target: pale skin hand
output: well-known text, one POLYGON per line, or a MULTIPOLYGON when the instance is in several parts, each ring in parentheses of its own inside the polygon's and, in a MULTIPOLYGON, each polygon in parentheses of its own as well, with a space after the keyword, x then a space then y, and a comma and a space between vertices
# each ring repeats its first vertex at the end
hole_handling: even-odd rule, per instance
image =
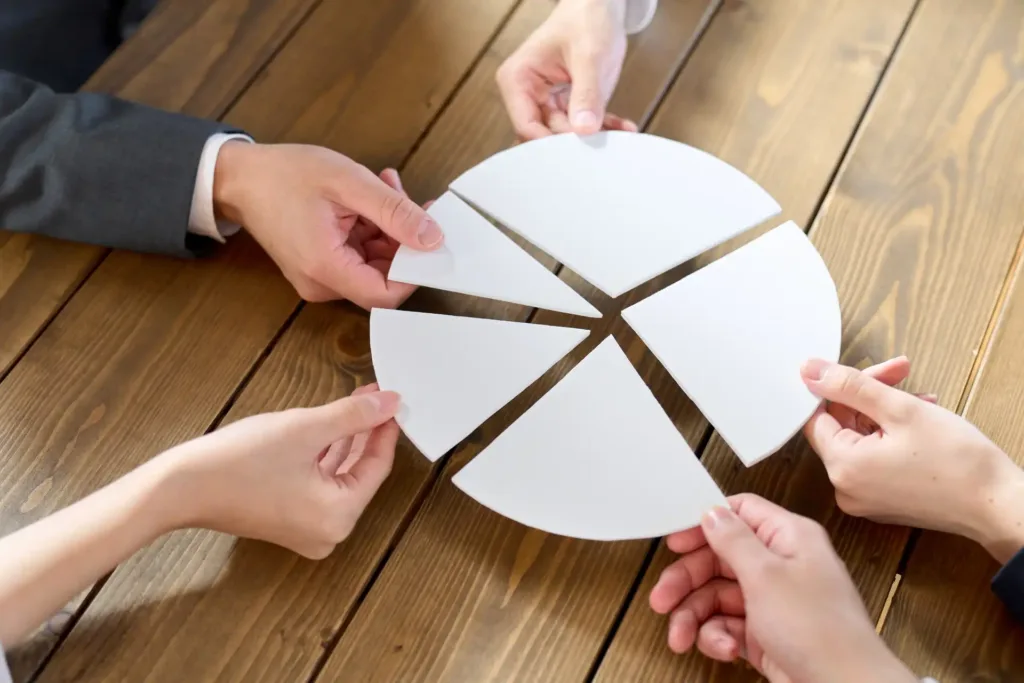
POLYGON ((805 427, 805 436, 822 460, 835 487, 837 503, 846 513, 881 521, 961 534, 983 545, 999 562, 1005 562, 1024 546, 1024 474, 1008 456, 965 419, 930 402, 920 400, 852 368, 816 360, 808 362, 801 373, 810 391, 827 401, 805 427))
POLYGON ((521 139, 530 140, 558 133, 573 132, 583 135, 595 133, 602 129, 636 131, 637 124, 605 111, 619 77, 626 49, 624 22, 626 0, 561 0, 548 19, 499 68, 496 79, 514 128, 521 139))
POLYGON ((387 275, 399 244, 425 252, 439 248, 444 240, 440 226, 404 194, 397 172, 388 168, 380 177, 345 156, 326 148, 304 145, 261 145, 235 141, 223 145, 215 168, 214 199, 217 216, 242 225, 271 256, 302 298, 311 301, 346 299, 366 309, 374 307, 396 308, 415 290, 415 286, 387 281, 387 275))
POLYGON ((695 646, 708 657, 725 662, 744 657, 772 683, 864 683, 916 683, 916 679, 879 639, 842 561, 836 555, 822 526, 749 493, 729 498, 730 508, 716 508, 704 516, 700 527, 668 536, 668 547, 683 556, 664 570, 649 598, 652 609, 669 616, 668 641, 671 650, 682 653, 695 646))
POLYGON ((247 418, 218 431, 172 449, 70 507, 0 539, 0 644, 8 647, 19 642, 67 602, 142 547, 165 533, 178 528, 201 527, 279 544, 311 559, 323 558, 351 533, 355 523, 390 472, 399 430, 393 418, 398 405, 398 396, 369 386, 354 393, 352 397, 314 408, 290 410, 247 418))

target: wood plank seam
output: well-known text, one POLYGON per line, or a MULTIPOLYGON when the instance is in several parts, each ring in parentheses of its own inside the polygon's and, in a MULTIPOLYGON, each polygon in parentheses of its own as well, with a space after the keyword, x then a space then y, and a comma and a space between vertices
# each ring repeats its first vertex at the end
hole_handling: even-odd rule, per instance
MULTIPOLYGON (((377 564, 353 605, 318 660, 307 682, 314 683, 319 677, 354 617, 358 612, 405 533, 436 486, 452 454, 460 447, 461 442, 440 458, 432 469, 427 481, 390 541, 387 549, 377 564)), ((637 122, 640 132, 646 131, 658 112, 666 96, 682 71, 690 57, 696 50, 707 28, 725 0, 713 0, 695 29, 694 38, 686 51, 681 55, 670 76, 657 94, 654 105, 649 108, 643 119, 637 122)), ((589 682, 597 672, 605 652, 610 645, 631 601, 631 597, 639 587, 657 548, 658 540, 652 540, 642 567, 634 579, 634 583, 620 607, 619 612, 585 679, 589 682)), ((415 142, 409 153, 402 159, 401 168, 407 164, 463 84, 469 78, 489 46, 505 27, 511 17, 523 2, 517 0, 515 5, 504 18, 484 48, 460 80, 456 88, 443 103, 441 110, 415 142)), ((712 431, 709 427, 702 436, 698 452, 702 451, 710 439, 712 431)), ((524 321, 531 324, 541 309, 532 308, 524 321)), ((565 265, 559 262, 553 270, 555 275, 560 275, 565 265)))
MULTIPOLYGON (((973 364, 954 412, 964 417, 971 402, 977 395, 975 390, 985 364, 992 352, 995 333, 1001 326, 1008 309, 1009 297, 1020 275, 1021 259, 1024 254, 1024 226, 1021 226, 1021 233, 1016 250, 993 309, 990 320, 980 341, 973 364)), ((900 558, 893 584, 876 624, 876 631, 881 634, 891 607, 896 597, 902 582, 902 576, 906 571, 913 553, 924 530, 915 528, 911 530, 909 537, 900 558)))
MULTIPOLYGON (((814 226, 829 196, 836 186, 836 182, 849 161, 850 153, 863 131, 865 122, 890 71, 890 67, 903 44, 903 40, 919 6, 921 0, 916 0, 896 40, 893 49, 889 54, 883 65, 879 76, 842 151, 840 158, 826 184, 825 188, 813 209, 812 219, 804 229, 808 234, 814 226)), ((606 653, 616 635, 629 606, 636 597, 644 576, 649 569, 660 540, 655 539, 652 543, 639 573, 626 596, 609 633, 601 648, 592 668, 585 679, 589 682, 594 680, 606 653)), ((698 458, 702 458, 714 432, 713 428, 708 424, 695 451, 698 458)), ((879 633, 901 577, 897 574, 877 626, 879 633)), ((1023 240, 1018 248, 1018 259, 1024 244, 1023 240)), ((702 35, 706 22, 702 27, 702 35)), ((680 71, 685 64, 680 65, 680 71)))
POLYGON ((668 94, 692 56, 696 51, 706 33, 706 30, 726 0, 714 0, 701 18, 696 27, 693 41, 687 50, 682 54, 673 68, 671 76, 666 81, 656 98, 654 105, 649 107, 645 121, 638 126, 641 132, 645 132, 651 122, 656 119, 668 94))
POLYGON ((454 87, 443 100, 437 114, 422 131, 403 158, 397 170, 404 168, 419 149, 424 141, 433 129, 443 113, 447 110, 454 99, 462 89, 465 83, 475 71, 497 38, 506 27, 512 17, 520 7, 524 0, 516 0, 496 26, 483 48, 470 63, 467 69, 457 81, 454 87))
MULTIPOLYGON (((217 430, 240 396, 303 309, 305 302, 300 300, 285 322, 277 331, 251 367, 246 372, 204 432, 208 434, 217 430)), ((522 1, 516 0, 479 51, 399 165, 399 169, 403 167, 446 110, 522 1)), ((35 683, 77 625, 114 571, 112 570, 91 586, 79 609, 71 615, 67 627, 59 634, 55 643, 27 680, 31 683, 35 683)), ((212 118, 221 119, 234 107, 323 2, 323 0, 315 0, 303 16, 254 72, 241 89, 212 118)), ((0 383, 27 353, 49 325, 66 306, 112 251, 107 249, 96 261, 88 273, 40 328, 12 362, 6 372, 0 374, 0 383)), ((332 638, 331 646, 326 648, 314 668, 310 681, 315 680, 348 622, 372 584, 372 580, 367 585, 340 629, 332 638)), ((430 485, 425 488, 407 518, 403 520, 401 531, 405 529, 414 517, 441 470, 437 468, 430 485)), ((380 571, 401 536, 401 532, 394 537, 389 548, 373 575, 380 571)), ((535 308, 530 317, 536 314, 535 308)))
POLYGON ((974 397, 974 389, 983 367, 992 351, 992 343, 995 332, 1000 326, 1006 313, 1009 296, 1018 278, 1022 254, 1024 250, 1024 226, 1021 226, 1021 235, 1001 290, 998 296, 988 325, 975 353, 975 359, 963 391, 958 401, 956 412, 963 416, 974 397))
MULTIPOLYGON (((661 539, 652 539, 646 555, 629 589, 622 600, 618 611, 607 633, 596 654, 591 666, 584 679, 588 683, 593 683, 604 660, 605 656, 615 639, 631 604, 638 594, 644 578, 649 570, 654 559, 661 539)), ((700 459, 710 441, 714 431, 711 427, 707 425, 698 444, 694 450, 696 457, 700 459)))
POLYGON ((893 43, 893 47, 882 65, 879 77, 871 91, 840 156, 840 160, 826 183, 826 188, 813 208, 811 215, 810 227, 805 227, 805 231, 809 234, 819 219, 824 216, 823 208, 834 193, 838 191, 838 181, 843 175, 852 158, 851 151, 856 148, 866 128, 865 124, 875 105, 879 94, 883 89, 891 72, 891 67, 904 44, 904 40, 921 4, 922 0, 914 0, 907 17, 893 43))
MULTIPOLYGON (((62 302, 52 311, 43 324, 38 327, 31 338, 13 358, 6 368, 0 367, 0 384, 4 381, 13 369, 29 351, 44 332, 102 264, 113 250, 105 249, 90 267, 85 275, 68 293, 62 302)), ((303 15, 281 41, 254 70, 253 74, 232 98, 217 111, 211 112, 209 118, 219 120, 229 111, 263 72, 266 67, 292 39, 297 32, 324 0, 313 0, 303 15)), ((92 87, 87 83, 82 90, 92 91, 92 87)), ((118 93, 110 93, 116 97, 118 93)))

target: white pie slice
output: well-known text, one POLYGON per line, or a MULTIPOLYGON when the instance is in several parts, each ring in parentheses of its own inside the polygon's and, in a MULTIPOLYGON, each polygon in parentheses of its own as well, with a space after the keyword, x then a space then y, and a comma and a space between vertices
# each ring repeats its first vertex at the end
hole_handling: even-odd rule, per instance
POLYGON ((600 317, 600 312, 562 280, 536 260, 454 194, 447 191, 427 211, 440 225, 446 237, 443 246, 435 252, 420 252, 404 246, 399 248, 388 274, 390 280, 587 317, 600 317))
POLYGON ((662 137, 615 131, 582 138, 572 134, 552 136, 514 147, 495 155, 455 179, 450 188, 614 298, 777 214, 781 208, 760 186, 728 164, 698 149, 662 137))
POLYGON ((397 421, 406 435, 429 460, 435 461, 456 445, 493 414, 530 385, 588 335, 589 330, 373 308, 370 318, 370 337, 372 358, 377 381, 381 389, 398 392, 402 397, 397 421))
POLYGON ((841 346, 841 317, 836 289, 824 262, 805 234, 790 221, 624 311, 622 315, 747 467, 774 453, 801 429, 820 403, 803 384, 799 370, 804 361, 815 357, 836 362, 841 346))
POLYGON ((485 506, 522 524, 555 534, 584 539, 615 540, 655 537, 697 525, 703 511, 724 502, 724 497, 613 338, 604 341, 454 477, 456 486, 485 506))

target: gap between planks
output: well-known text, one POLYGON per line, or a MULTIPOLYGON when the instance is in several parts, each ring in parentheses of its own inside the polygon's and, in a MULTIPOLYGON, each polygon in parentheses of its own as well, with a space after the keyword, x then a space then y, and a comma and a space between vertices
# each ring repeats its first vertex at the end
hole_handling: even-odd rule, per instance
MULTIPOLYGON (((423 504, 435 487, 452 453, 457 449, 457 445, 436 462, 424 486, 401 523, 340 626, 330 639, 314 666, 306 683, 315 683, 332 655, 345 632, 366 599, 403 536, 418 514, 423 504)), ((645 131, 658 112, 665 98, 704 36, 707 28, 725 0, 712 0, 694 31, 694 37, 688 49, 681 55, 670 76, 656 95, 653 104, 640 122, 639 129, 645 131)), ((503 19, 477 57, 446 99, 438 113, 425 128, 401 163, 401 167, 405 166, 415 153, 450 103, 473 72, 482 58, 524 0, 517 0, 514 6, 503 19)), ((657 548, 657 539, 651 543, 641 568, 619 610, 586 678, 589 682, 596 672, 624 617, 633 596, 639 587, 657 548)), ((713 434, 709 426, 702 436, 699 452, 703 451, 713 434)), ((532 308, 523 322, 532 323, 541 309, 532 308)), ((562 273, 564 265, 558 262, 553 272, 556 276, 562 273)))
MULTIPOLYGON (((916 16, 921 0, 915 0, 876 81, 841 153, 839 161, 836 165, 811 213, 811 219, 803 230, 809 234, 816 223, 827 200, 849 162, 851 153, 863 133, 864 123, 871 111, 887 79, 892 64, 902 45, 908 29, 916 16)), ((608 635, 603 642, 585 679, 589 683, 593 682, 632 602, 636 599, 643 578, 649 569, 659 542, 654 540, 642 564, 640 572, 620 606, 608 635)), ((902 577, 897 573, 888 595, 876 628, 879 634, 902 577)), ((710 424, 706 428, 695 454, 701 459, 714 431, 710 424)), ((700 34, 695 42, 695 46, 704 35, 704 31, 713 17, 707 16, 700 26, 700 34)), ((1024 247, 1024 234, 1013 263, 1018 260, 1024 247)), ((721 5, 719 0, 708 14, 713 15, 721 5)), ((1005 284, 1000 297, 1001 303, 1008 288, 1005 284)), ((681 68, 673 75, 673 82, 681 72, 681 68)))

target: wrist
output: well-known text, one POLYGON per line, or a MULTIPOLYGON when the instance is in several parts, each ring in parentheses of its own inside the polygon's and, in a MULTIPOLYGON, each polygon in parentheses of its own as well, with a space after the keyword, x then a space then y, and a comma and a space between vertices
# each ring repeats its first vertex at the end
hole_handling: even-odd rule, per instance
POLYGON ((200 474, 201 468, 195 467, 186 444, 164 452, 136 470, 138 481, 134 484, 145 492, 142 512, 154 523, 155 537, 175 530, 197 526, 203 514, 201 510, 203 497, 200 474))
POLYGON ((220 148, 214 170, 213 193, 214 214, 216 219, 229 221, 236 224, 243 224, 243 210, 247 188, 245 173, 253 162, 253 155, 258 153, 259 144, 239 140, 229 140, 220 148))
POLYGON ((1024 546, 1024 473, 1008 457, 1004 456, 1005 466, 997 468, 992 485, 982 490, 969 537, 980 544, 999 562, 1003 565, 1024 546))
POLYGON ((841 660, 835 661, 836 670, 824 680, 836 681, 838 683, 860 683, 864 681, 871 681, 875 683, 921 683, 918 679, 899 658, 894 655, 875 632, 872 631, 864 637, 861 645, 851 648, 851 657, 845 665, 841 660))

